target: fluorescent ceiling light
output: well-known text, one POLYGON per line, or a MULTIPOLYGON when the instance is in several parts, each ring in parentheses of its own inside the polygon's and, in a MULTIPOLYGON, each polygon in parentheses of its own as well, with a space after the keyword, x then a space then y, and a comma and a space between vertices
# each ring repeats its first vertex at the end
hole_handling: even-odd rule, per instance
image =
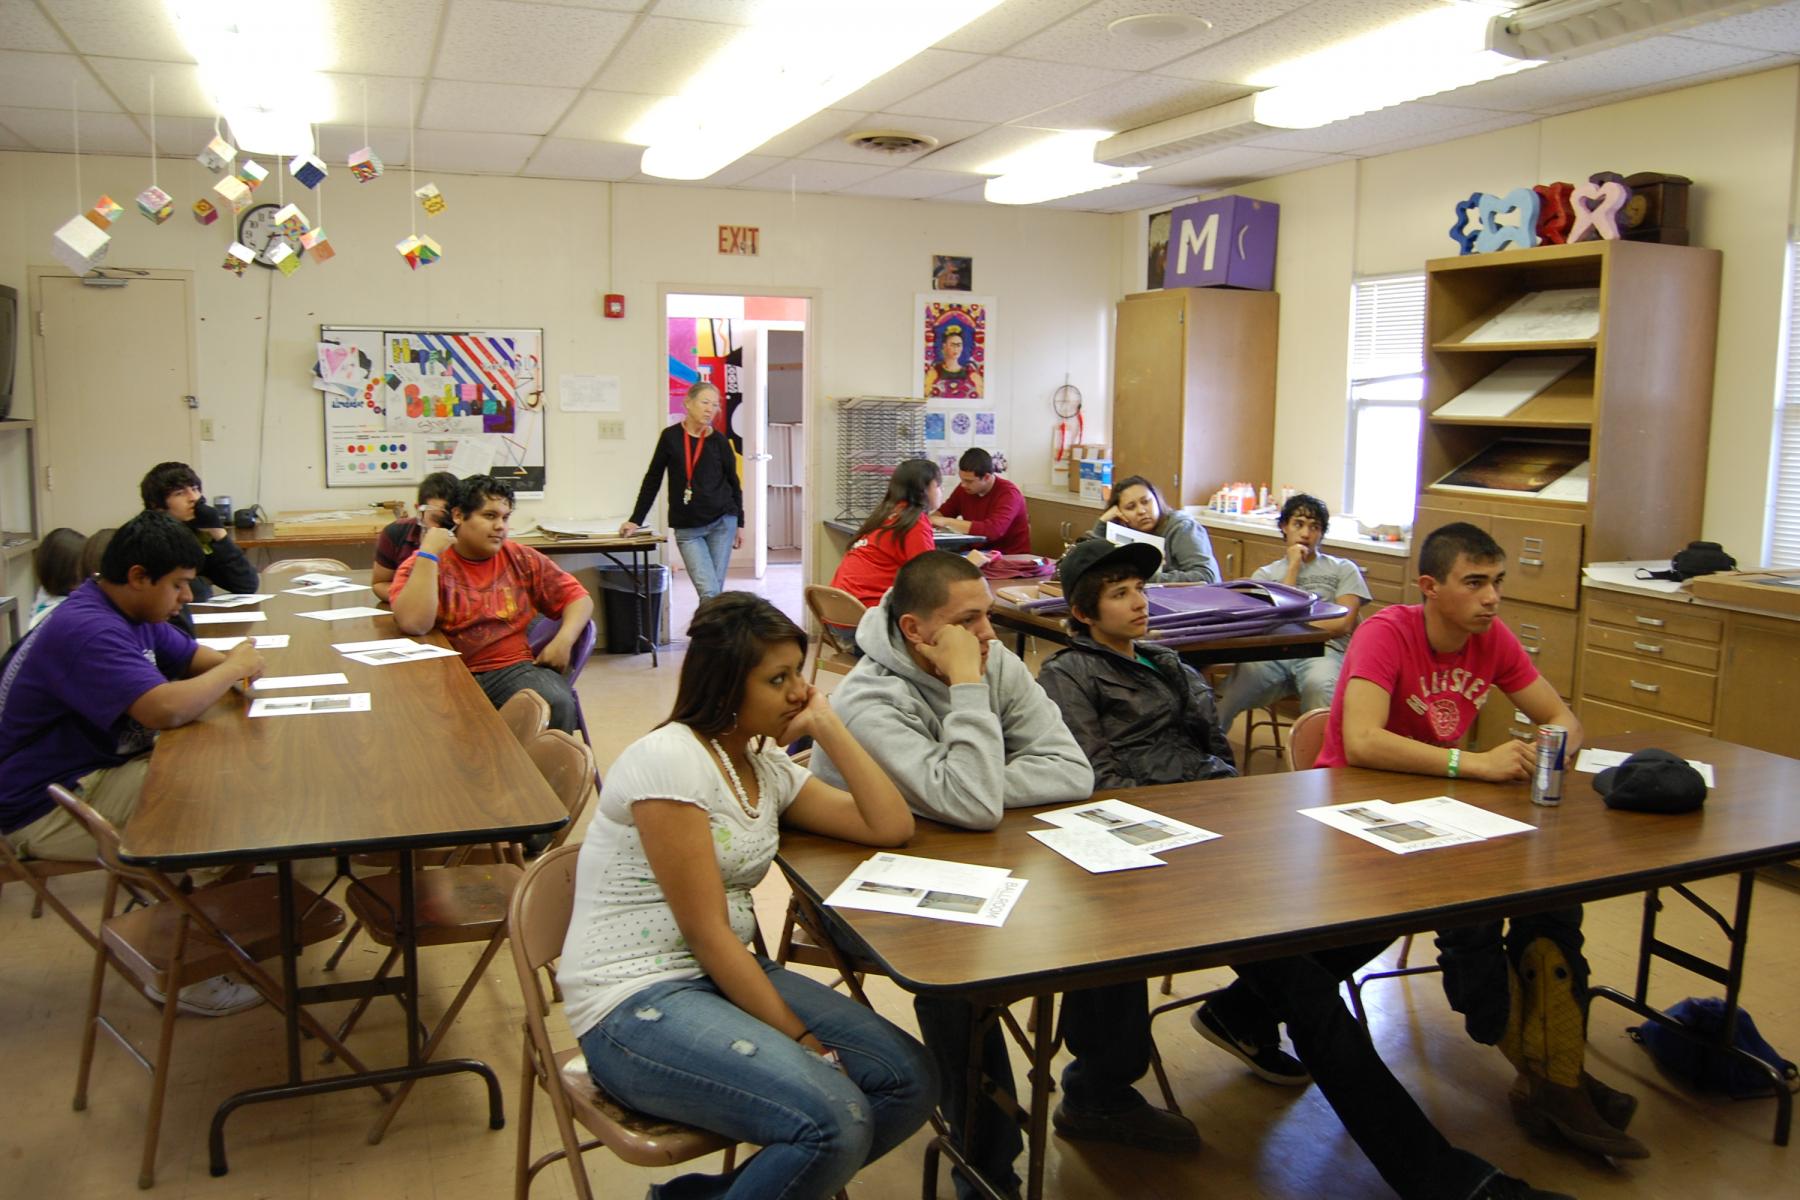
POLYGON ((984 198, 991 203, 1021 205, 1038 203, 1130 182, 1140 173, 1137 167, 1120 167, 1094 161, 1094 146, 1108 135, 1106 131, 1082 130, 1060 132, 1015 154, 981 167, 980 172, 997 176, 986 181, 984 198))
POLYGON ((1765 7, 1775 0, 1545 0, 1508 15, 1493 18, 1487 43, 1493 51, 1520 58, 1561 58, 1594 51, 1765 7))
POLYGON ((796 124, 897 67, 996 6, 1001 0, 793 0, 756 9, 756 21, 698 69, 680 94, 660 102, 626 133, 627 141, 647 146, 640 169, 646 174, 675 179, 704 179, 796 124))
POLYGON ((288 155, 313 149, 311 126, 332 116, 331 97, 320 71, 329 64, 332 36, 330 21, 321 0, 288 0, 281 4, 223 4, 213 0, 165 0, 187 48, 198 64, 202 86, 232 127, 232 137, 241 150, 288 155))

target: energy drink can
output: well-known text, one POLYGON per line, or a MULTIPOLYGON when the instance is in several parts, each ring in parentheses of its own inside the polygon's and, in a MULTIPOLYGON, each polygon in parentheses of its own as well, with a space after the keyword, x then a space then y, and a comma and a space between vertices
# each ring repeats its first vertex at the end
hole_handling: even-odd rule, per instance
POLYGON ((1540 725, 1535 732, 1536 764, 1533 774, 1531 800, 1535 805, 1551 807, 1560 805, 1563 786, 1567 732, 1565 727, 1553 725, 1540 725))

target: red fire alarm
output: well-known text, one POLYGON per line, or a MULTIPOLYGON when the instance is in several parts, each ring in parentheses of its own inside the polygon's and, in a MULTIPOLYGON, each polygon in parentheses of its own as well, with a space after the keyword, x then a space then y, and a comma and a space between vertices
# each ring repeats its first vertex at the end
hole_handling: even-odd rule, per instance
POLYGON ((625 297, 621 294, 605 294, 604 299, 604 317, 609 318, 623 318, 625 314, 625 297))

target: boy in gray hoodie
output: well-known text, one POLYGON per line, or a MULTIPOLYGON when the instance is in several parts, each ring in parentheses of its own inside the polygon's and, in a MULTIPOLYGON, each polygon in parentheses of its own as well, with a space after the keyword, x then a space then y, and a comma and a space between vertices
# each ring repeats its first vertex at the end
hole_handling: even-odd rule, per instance
MULTIPOLYGON (((993 600, 978 569, 957 555, 933 550, 906 563, 882 603, 865 614, 855 635, 866 656, 830 696, 833 707, 858 742, 878 761, 918 814, 950 825, 983 832, 999 825, 1004 809, 1086 800, 1093 790, 1093 770, 1054 706, 1021 660, 998 642, 987 616, 993 600)), ((1132 1085, 1148 1071, 1150 1050, 1147 985, 1142 981, 1068 993, 1064 1000, 1061 1029, 1074 1060, 1063 1074, 1063 1098, 1054 1116, 1058 1133, 1164 1150, 1197 1150, 1200 1138, 1186 1118, 1150 1106, 1132 1085)), ((975 1009, 961 1000, 920 996, 914 1001, 923 1039, 938 1061, 947 1117, 959 1129, 966 1127, 966 1049, 975 1009)), ((1018 1126, 990 1101, 982 1101, 977 1143, 963 1147, 972 1164, 1003 1190, 1017 1181, 1011 1166, 1022 1147, 1018 1126)), ((991 1027, 983 1046, 983 1069, 1011 1091, 1012 1075, 1003 1035, 991 1027)), ((813 774, 834 785, 842 777, 828 757, 815 749, 813 774)))

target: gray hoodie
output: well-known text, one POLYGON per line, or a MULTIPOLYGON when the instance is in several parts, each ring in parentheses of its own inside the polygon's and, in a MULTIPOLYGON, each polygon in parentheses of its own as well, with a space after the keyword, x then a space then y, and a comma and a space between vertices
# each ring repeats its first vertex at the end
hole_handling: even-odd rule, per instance
MULTIPOLYGON (((983 682, 950 686, 915 663, 903 637, 890 623, 887 596, 861 619, 855 639, 866 655, 830 695, 831 704, 850 732, 889 775, 916 813, 959 827, 984 831, 998 826, 1005 808, 1083 801, 1093 794, 1094 772, 1057 710, 1021 660, 997 641, 990 644, 983 682)), ((820 746, 811 758, 811 772, 833 786, 844 787, 843 776, 820 746)))
MULTIPOLYGON (((1221 581, 1222 575, 1205 527, 1190 515, 1179 510, 1172 510, 1165 513, 1152 533, 1165 541, 1163 567, 1148 581, 1160 583, 1189 582, 1216 583, 1221 581)), ((1090 535, 1104 539, 1107 535, 1107 521, 1097 521, 1090 535)))

